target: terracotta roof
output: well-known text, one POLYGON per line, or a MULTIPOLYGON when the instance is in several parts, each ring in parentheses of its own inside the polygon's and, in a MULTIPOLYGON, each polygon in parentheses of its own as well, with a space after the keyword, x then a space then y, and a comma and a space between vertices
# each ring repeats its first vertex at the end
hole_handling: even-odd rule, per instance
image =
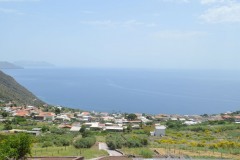
POLYGON ((235 119, 240 119, 240 115, 238 116, 234 116, 235 119))
POLYGON ((91 113, 87 112, 83 112, 80 114, 85 115, 89 115, 91 113))
POLYGON ((227 119, 228 119, 233 117, 229 115, 225 115, 223 116, 222 117, 222 118, 227 119))
POLYGON ((21 116, 22 117, 29 116, 29 112, 24 110, 18 110, 15 114, 15 116, 21 116))
POLYGON ((40 111, 39 116, 55 116, 55 113, 51 112, 41 112, 40 111))

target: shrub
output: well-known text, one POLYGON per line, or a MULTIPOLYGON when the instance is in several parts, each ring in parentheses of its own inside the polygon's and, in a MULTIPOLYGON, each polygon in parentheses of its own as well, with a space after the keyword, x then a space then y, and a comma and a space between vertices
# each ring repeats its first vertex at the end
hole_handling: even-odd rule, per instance
POLYGON ((141 130, 133 130, 133 133, 136 134, 143 134, 150 135, 150 132, 140 129, 141 130))
POLYGON ((140 140, 138 139, 129 138, 128 140, 127 138, 127 141, 126 146, 130 148, 142 147, 144 145, 142 145, 140 140))
POLYGON ((58 134, 62 135, 66 133, 66 130, 65 129, 55 128, 51 128, 50 132, 51 130, 51 133, 58 134))
POLYGON ((186 124, 184 124, 180 121, 176 121, 170 120, 166 122, 167 127, 170 128, 175 129, 179 129, 186 126, 186 124))
POLYGON ((85 130, 85 131, 81 133, 81 134, 83 138, 90 137, 92 136, 92 132, 88 130, 85 130))
POLYGON ((117 134, 115 135, 111 134, 111 135, 106 136, 106 143, 110 149, 115 150, 113 149, 118 149, 122 148, 122 147, 124 143, 124 142, 121 136, 117 134))
POLYGON ((88 137, 79 139, 77 140, 73 143, 74 147, 79 148, 89 148, 93 146, 96 142, 96 138, 92 136, 93 137, 88 137))
POLYGON ((41 131, 44 132, 49 131, 49 127, 45 125, 43 127, 42 125, 41 131))

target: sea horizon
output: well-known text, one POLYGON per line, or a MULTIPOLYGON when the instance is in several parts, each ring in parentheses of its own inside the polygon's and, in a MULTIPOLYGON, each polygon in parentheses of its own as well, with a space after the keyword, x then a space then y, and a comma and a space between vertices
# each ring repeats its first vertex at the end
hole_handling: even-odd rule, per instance
POLYGON ((53 105, 57 105, 74 108, 78 108, 83 110, 107 112, 125 112, 159 114, 159 113, 168 114, 212 114, 238 110, 240 105, 240 96, 237 95, 240 88, 240 74, 235 70, 199 70, 195 69, 191 70, 187 69, 136 69, 138 68, 129 69, 83 68, 60 68, 29 68, 18 70, 8 70, 4 69, 3 71, 16 79, 21 84, 32 92, 38 97, 47 103, 53 105))

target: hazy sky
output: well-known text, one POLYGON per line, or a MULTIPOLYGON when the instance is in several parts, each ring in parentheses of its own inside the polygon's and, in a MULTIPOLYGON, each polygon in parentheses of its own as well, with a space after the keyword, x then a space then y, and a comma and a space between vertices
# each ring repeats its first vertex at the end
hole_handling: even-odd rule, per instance
POLYGON ((34 60, 51 62, 59 66, 95 67, 126 68, 191 68, 204 69, 208 68, 213 69, 240 69, 240 0, 0 0, 0 61, 34 60))

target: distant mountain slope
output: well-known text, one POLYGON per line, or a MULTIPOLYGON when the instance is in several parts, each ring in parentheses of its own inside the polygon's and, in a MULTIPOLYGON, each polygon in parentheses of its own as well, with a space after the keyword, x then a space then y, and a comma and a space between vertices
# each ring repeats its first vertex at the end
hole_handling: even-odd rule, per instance
POLYGON ((34 95, 29 91, 18 83, 10 76, 7 75, 1 71, 0 72, 0 99, 6 101, 12 100, 16 102, 16 103, 30 105, 41 105, 45 103, 40 100, 34 95))
POLYGON ((23 67, 18 66, 12 63, 7 62, 3 61, 0 61, 0 69, 22 69, 23 67))
POLYGON ((47 62, 41 61, 17 61, 13 63, 20 66, 23 66, 25 68, 51 68, 56 66, 52 64, 47 62))

